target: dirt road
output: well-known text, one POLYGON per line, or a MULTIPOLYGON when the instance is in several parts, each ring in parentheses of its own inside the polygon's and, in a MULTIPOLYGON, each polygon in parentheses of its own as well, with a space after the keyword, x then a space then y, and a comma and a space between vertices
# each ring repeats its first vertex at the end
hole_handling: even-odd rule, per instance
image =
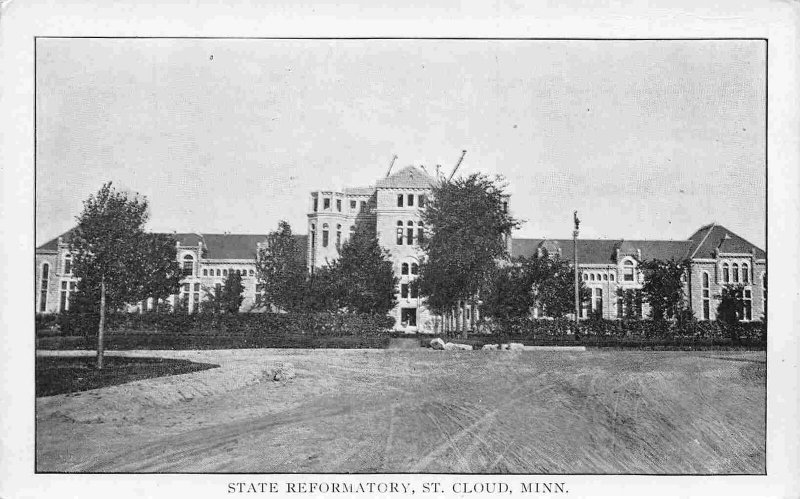
MULTIPOLYGON (((765 464, 764 433, 765 358, 763 353, 715 352, 438 352, 422 350, 241 350, 237 351, 158 352, 163 356, 220 364, 219 369, 101 389, 74 396, 62 395, 37 399, 37 467, 38 471, 359 472, 566 473, 763 473, 765 464), (298 377, 285 382, 265 381, 260 373, 281 361, 294 364, 298 377)), ((127 354, 153 356, 154 351, 127 354)))

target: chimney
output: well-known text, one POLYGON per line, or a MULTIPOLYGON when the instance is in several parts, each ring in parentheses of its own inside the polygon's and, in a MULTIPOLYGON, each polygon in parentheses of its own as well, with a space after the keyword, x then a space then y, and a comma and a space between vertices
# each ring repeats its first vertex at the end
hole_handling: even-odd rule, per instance
POLYGON ((618 246, 615 250, 616 258, 616 262, 619 262, 620 260, 620 251, 618 246))
POLYGON ((58 245, 62 245, 63 243, 63 237, 59 236, 58 239, 58 245))
POLYGON ((641 260, 641 249, 639 248, 637 248, 637 258, 640 262, 641 260))

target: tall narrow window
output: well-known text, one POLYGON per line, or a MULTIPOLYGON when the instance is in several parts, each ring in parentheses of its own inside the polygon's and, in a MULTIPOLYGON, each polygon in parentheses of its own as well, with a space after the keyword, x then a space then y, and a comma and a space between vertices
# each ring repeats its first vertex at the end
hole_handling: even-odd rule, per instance
POLYGON ((502 205, 503 207, 503 212, 506 213, 508 212, 508 203, 507 201, 503 201, 502 205))
POLYGON ((216 271, 216 276, 219 277, 221 276, 221 269, 217 268, 216 271))
POLYGON ((68 254, 65 256, 64 263, 64 274, 68 274, 66 275, 72 274, 72 255, 68 254))
POLYGON ((316 226, 315 224, 311 224, 311 240, 312 252, 315 247, 316 241, 316 226))
POLYGON ((184 276, 189 276, 193 275, 194 267, 194 259, 192 255, 187 254, 183 258, 183 266, 182 268, 184 276))
POLYGON ((748 289, 743 289, 743 310, 744 320, 748 321, 752 321, 752 290, 748 289))
POLYGON ((338 250, 341 246, 341 233, 342 235, 341 228, 342 228, 341 224, 337 224, 336 231, 336 246, 338 250))
POLYGON ((624 316, 623 304, 624 302, 622 297, 617 297, 616 304, 617 314, 617 318, 621 320, 624 316))
POLYGON ((407 283, 403 283, 402 285, 401 283, 401 298, 408 298, 409 294, 409 286, 407 283))
POLYGON ((362 212, 366 212, 366 209, 367 205, 366 201, 361 201, 360 204, 360 211, 362 212))
POLYGON ((409 245, 413 245, 414 241, 414 234, 413 221, 408 220, 407 225, 407 244, 409 245))
POLYGON ((68 281, 62 281, 61 284, 60 306, 59 310, 64 311, 68 310, 68 281))
POLYGON ((702 307, 702 314, 703 320, 710 320, 710 278, 708 272, 702 272, 702 285, 701 289, 702 307))
POLYGON ((414 206, 414 195, 412 194, 408 194, 407 199, 407 206, 412 207, 410 206, 414 206))
POLYGON ((732 271, 733 275, 732 282, 737 283, 739 282, 739 268, 738 264, 734 263, 732 265, 732 271))
POLYGON ((743 263, 742 266, 742 282, 746 284, 750 283, 750 271, 749 266, 747 263, 743 263))
POLYGON ((349 235, 352 239, 352 237, 354 233, 356 228, 355 225, 351 225, 349 229, 349 235))
POLYGON ((357 201, 353 200, 351 200, 350 203, 350 207, 351 211, 355 211, 357 206, 357 201))
POLYGON ((336 202, 337 211, 340 212, 342 211, 342 203, 341 199, 337 199, 336 202))
POLYGON ((329 234, 328 225, 329 224, 325 223, 322 228, 322 246, 327 248, 329 240, 329 234))
POLYGON ((326 210, 330 209, 330 198, 323 198, 323 209, 326 210))
POLYGON ((318 198, 314 197, 313 200, 313 212, 317 212, 318 210, 318 198))
POLYGON ((426 197, 423 193, 422 195, 419 195, 418 204, 419 208, 424 208, 426 203, 426 197))
POLYGON ((730 278, 729 265, 725 262, 722 266, 722 273, 723 281, 724 283, 728 283, 730 282, 730 278))
POLYGON ((43 263, 41 272, 40 293, 39 312, 45 312, 47 307, 47 294, 49 283, 49 270, 50 266, 49 263, 43 263))
POLYGON ((401 275, 408 275, 409 273, 409 264, 407 263, 402 263, 401 266, 401 275))
POLYGON ((203 272, 203 276, 208 276, 208 269, 205 269, 204 267, 203 272))
POLYGON ((767 309, 767 277, 766 273, 761 273, 762 299, 762 309, 766 317, 767 309))
POLYGON ((402 245, 403 243, 403 224, 402 220, 397 222, 396 237, 396 244, 398 245, 402 245))
POLYGON ((423 243, 425 239, 424 232, 424 223, 422 222, 418 222, 417 227, 418 225, 417 232, 417 239, 419 244, 423 243))
POLYGON ((397 207, 403 207, 404 198, 403 194, 398 194, 397 197, 397 207))
POLYGON ((418 275, 419 273, 419 267, 417 263, 412 263, 411 266, 411 275, 418 275))
POLYGON ((594 312, 602 314, 603 312, 603 290, 600 288, 595 288, 594 305, 594 312))

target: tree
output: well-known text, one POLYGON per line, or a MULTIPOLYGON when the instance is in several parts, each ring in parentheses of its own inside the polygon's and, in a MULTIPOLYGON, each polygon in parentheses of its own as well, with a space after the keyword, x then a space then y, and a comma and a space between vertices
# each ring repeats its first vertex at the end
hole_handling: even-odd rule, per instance
POLYGON ((258 282, 266 303, 273 305, 283 310, 289 311, 301 309, 306 305, 307 279, 307 273, 301 250, 294 237, 290 225, 285 221, 280 221, 277 230, 270 233, 267 237, 267 244, 258 250, 256 265, 258 282))
MULTIPOLYGON (((474 302, 477 296, 484 294, 489 290, 492 275, 499 261, 509 259, 507 243, 511 230, 519 226, 520 222, 508 213, 504 182, 501 177, 490 178, 482 174, 473 174, 465 178, 459 178, 453 181, 444 181, 433 187, 431 198, 422 211, 422 218, 430 235, 421 243, 425 256, 420 269, 420 291, 425 295, 428 306, 438 313, 448 313, 462 302, 474 302)), ((463 312, 460 330, 465 333, 463 312)))
POLYGON ((725 324, 730 325, 737 323, 744 317, 744 303, 743 294, 744 286, 740 285, 727 285, 723 287, 719 296, 719 303, 717 309, 717 320, 725 324))
POLYGON ((333 277, 338 281, 340 304, 351 311, 367 314, 386 314, 396 305, 395 292, 399 280, 393 273, 393 265, 386 250, 382 249, 378 242, 374 229, 370 228, 367 223, 358 223, 353 234, 341 247, 338 258, 332 265, 333 277))
MULTIPOLYGON (((546 254, 541 257, 536 256, 523 260, 523 264, 531 278, 535 303, 539 307, 541 314, 547 317, 560 318, 574 311, 574 274, 570 261, 561 259, 558 255, 549 256, 546 254)), ((581 279, 579 285, 579 295, 582 302, 590 299, 590 292, 581 279)))
POLYGON ((624 310, 624 319, 638 319, 642 318, 642 305, 643 301, 641 289, 622 289, 618 288, 616 292, 617 296, 622 299, 624 310))
POLYGON ((223 312, 233 314, 238 313, 244 298, 243 295, 244 290, 241 275, 237 272, 229 272, 221 289, 219 300, 220 307, 223 312))
POLYGON ((652 319, 659 321, 676 317, 684 305, 684 284, 683 280, 688 262, 671 259, 666 261, 657 259, 642 261, 639 266, 645 276, 642 288, 643 299, 650 305, 650 313, 652 319))
POLYGON ((491 280, 491 284, 483 300, 481 311, 484 316, 503 321, 524 317, 528 316, 534 304, 534 299, 530 274, 526 272, 522 264, 500 266, 495 270, 491 280))
POLYGON ((77 218, 77 225, 71 243, 74 265, 74 274, 79 280, 79 289, 84 301, 93 305, 99 312, 97 362, 98 370, 103 368, 103 342, 106 310, 119 310, 126 304, 140 301, 150 297, 165 297, 178 291, 180 277, 180 270, 177 263, 175 243, 168 236, 144 233, 144 226, 148 218, 148 206, 146 198, 116 191, 108 181, 99 191, 84 202, 83 211, 77 218))

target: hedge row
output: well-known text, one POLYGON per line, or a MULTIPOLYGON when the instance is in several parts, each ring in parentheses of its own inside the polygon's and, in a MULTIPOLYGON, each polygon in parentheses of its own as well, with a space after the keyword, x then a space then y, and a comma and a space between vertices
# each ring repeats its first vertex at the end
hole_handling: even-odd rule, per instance
MULTIPOLYGON (((355 314, 313 313, 294 313, 286 314, 270 313, 248 314, 188 314, 154 313, 137 314, 113 313, 106 316, 106 329, 110 334, 115 332, 163 334, 191 333, 206 336, 233 336, 238 335, 261 336, 277 335, 286 336, 335 337, 355 336, 360 337, 385 336, 394 323, 391 317, 355 314)), ((37 336, 95 336, 100 317, 95 314, 66 313, 52 316, 37 316, 36 321, 37 336)))
POLYGON ((538 345, 578 345, 603 347, 640 348, 672 347, 687 348, 743 347, 762 348, 766 347, 766 324, 759 322, 728 324, 716 321, 659 322, 650 320, 594 320, 582 321, 577 325, 572 321, 565 319, 548 320, 544 319, 520 319, 501 323, 494 323, 485 330, 488 334, 469 335, 476 341, 476 345, 508 340, 538 345))

